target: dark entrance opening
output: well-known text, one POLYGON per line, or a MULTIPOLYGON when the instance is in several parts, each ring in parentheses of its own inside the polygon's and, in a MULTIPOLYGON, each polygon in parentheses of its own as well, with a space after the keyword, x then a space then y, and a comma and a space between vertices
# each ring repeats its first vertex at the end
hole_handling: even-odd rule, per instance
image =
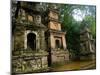
POLYGON ((36 35, 33 33, 29 33, 27 36, 27 47, 33 50, 36 50, 36 35))
POLYGON ((52 62, 51 53, 51 49, 49 47, 48 54, 49 52, 48 57, 48 67, 51 67, 52 62))
POLYGON ((56 43, 56 48, 60 48, 60 41, 58 40, 54 41, 56 42, 55 45, 56 43))

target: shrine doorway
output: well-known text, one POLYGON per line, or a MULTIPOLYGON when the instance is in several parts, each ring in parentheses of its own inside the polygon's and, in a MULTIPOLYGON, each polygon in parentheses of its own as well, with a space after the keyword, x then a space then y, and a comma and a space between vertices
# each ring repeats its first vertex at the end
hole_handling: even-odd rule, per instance
POLYGON ((33 33, 28 33, 27 38, 27 46, 29 49, 36 50, 36 35, 33 33))
POLYGON ((60 48, 61 47, 60 44, 60 40, 55 40, 56 48, 60 48))

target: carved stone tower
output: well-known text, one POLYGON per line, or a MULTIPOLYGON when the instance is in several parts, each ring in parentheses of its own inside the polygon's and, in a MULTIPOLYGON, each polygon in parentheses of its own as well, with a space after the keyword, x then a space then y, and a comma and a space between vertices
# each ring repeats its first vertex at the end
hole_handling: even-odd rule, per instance
POLYGON ((66 62, 69 60, 69 56, 68 51, 66 45, 66 41, 65 36, 66 32, 63 32, 61 29, 61 24, 59 20, 59 12, 58 10, 55 6, 51 8, 49 6, 49 9, 47 11, 46 15, 48 15, 44 18, 47 20, 46 25, 47 23, 48 31, 46 33, 46 37, 47 35, 46 40, 48 40, 47 44, 49 49, 49 52, 48 50, 49 54, 48 58, 49 64, 49 65, 53 63, 57 63, 66 62))
POLYGON ((40 3, 24 2, 18 2, 17 6, 16 15, 15 14, 16 20, 13 25, 13 35, 12 35, 14 39, 13 42, 14 42, 14 46, 13 49, 14 47, 12 54, 13 52, 13 60, 12 58, 13 64, 13 72, 16 73, 21 73, 34 72, 41 69, 47 69, 48 67, 48 63, 47 58, 48 54, 46 50, 45 41, 45 35, 46 27, 42 24, 41 19, 41 15, 42 15, 41 11, 42 9, 40 5, 40 3))
POLYGON ((80 45, 81 49, 80 52, 81 57, 80 55, 80 60, 91 60, 95 59, 95 52, 96 54, 95 49, 95 41, 92 36, 91 31, 87 28, 89 27, 85 27, 81 29, 80 34, 80 45))

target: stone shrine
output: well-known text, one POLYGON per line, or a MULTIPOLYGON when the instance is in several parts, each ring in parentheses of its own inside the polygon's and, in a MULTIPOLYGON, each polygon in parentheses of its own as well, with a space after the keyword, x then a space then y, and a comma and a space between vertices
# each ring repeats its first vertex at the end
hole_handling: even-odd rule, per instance
POLYGON ((96 54, 95 49, 95 41, 92 36, 90 31, 86 25, 80 32, 80 48, 81 46, 80 55, 80 60, 94 60, 95 58, 95 54, 96 56, 95 52, 96 54))
POLYGON ((66 61, 66 63, 69 59, 69 56, 68 51, 66 45, 66 41, 65 36, 66 32, 63 32, 61 29, 61 24, 59 20, 59 12, 57 8, 58 7, 53 7, 51 8, 50 6, 49 8, 45 13, 45 19, 46 17, 45 21, 45 25, 47 25, 48 29, 46 32, 47 47, 47 50, 49 47, 48 54, 49 52, 48 61, 51 61, 49 62, 50 64, 49 65, 53 63, 61 62, 59 63, 64 62, 66 61), (57 9, 54 9, 55 8, 57 9))
POLYGON ((67 48, 65 36, 66 32, 63 32, 61 29, 61 24, 59 20, 59 12, 57 8, 49 8, 45 11, 43 11, 42 5, 41 3, 33 2, 35 3, 29 2, 22 2, 18 1, 16 10, 15 15, 15 20, 13 20, 12 27, 12 42, 13 46, 12 53, 12 72, 15 73, 25 73, 34 72, 38 72, 43 71, 41 72, 48 71, 52 64, 57 63, 61 63, 68 62, 69 60, 69 54, 67 48))

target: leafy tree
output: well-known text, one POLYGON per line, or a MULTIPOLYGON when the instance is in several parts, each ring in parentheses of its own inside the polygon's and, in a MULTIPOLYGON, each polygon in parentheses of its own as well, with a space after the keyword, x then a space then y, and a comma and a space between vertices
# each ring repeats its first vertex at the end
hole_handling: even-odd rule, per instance
POLYGON ((96 26, 95 20, 95 16, 96 18, 95 13, 95 6, 91 6, 77 5, 61 5, 60 10, 61 17, 60 15, 61 19, 60 19, 62 22, 62 26, 64 27, 62 27, 67 33, 66 37, 67 41, 67 45, 69 46, 67 46, 70 53, 75 54, 75 58, 77 59, 81 56, 79 56, 80 50, 80 27, 83 22, 85 22, 84 26, 85 25, 88 25, 89 29, 90 29, 93 36, 95 39, 96 34, 95 30, 96 30, 95 24, 96 26), (81 20, 77 21, 78 20, 74 18, 75 14, 78 18, 81 18, 81 20), (78 11, 80 12, 77 12, 78 11))

